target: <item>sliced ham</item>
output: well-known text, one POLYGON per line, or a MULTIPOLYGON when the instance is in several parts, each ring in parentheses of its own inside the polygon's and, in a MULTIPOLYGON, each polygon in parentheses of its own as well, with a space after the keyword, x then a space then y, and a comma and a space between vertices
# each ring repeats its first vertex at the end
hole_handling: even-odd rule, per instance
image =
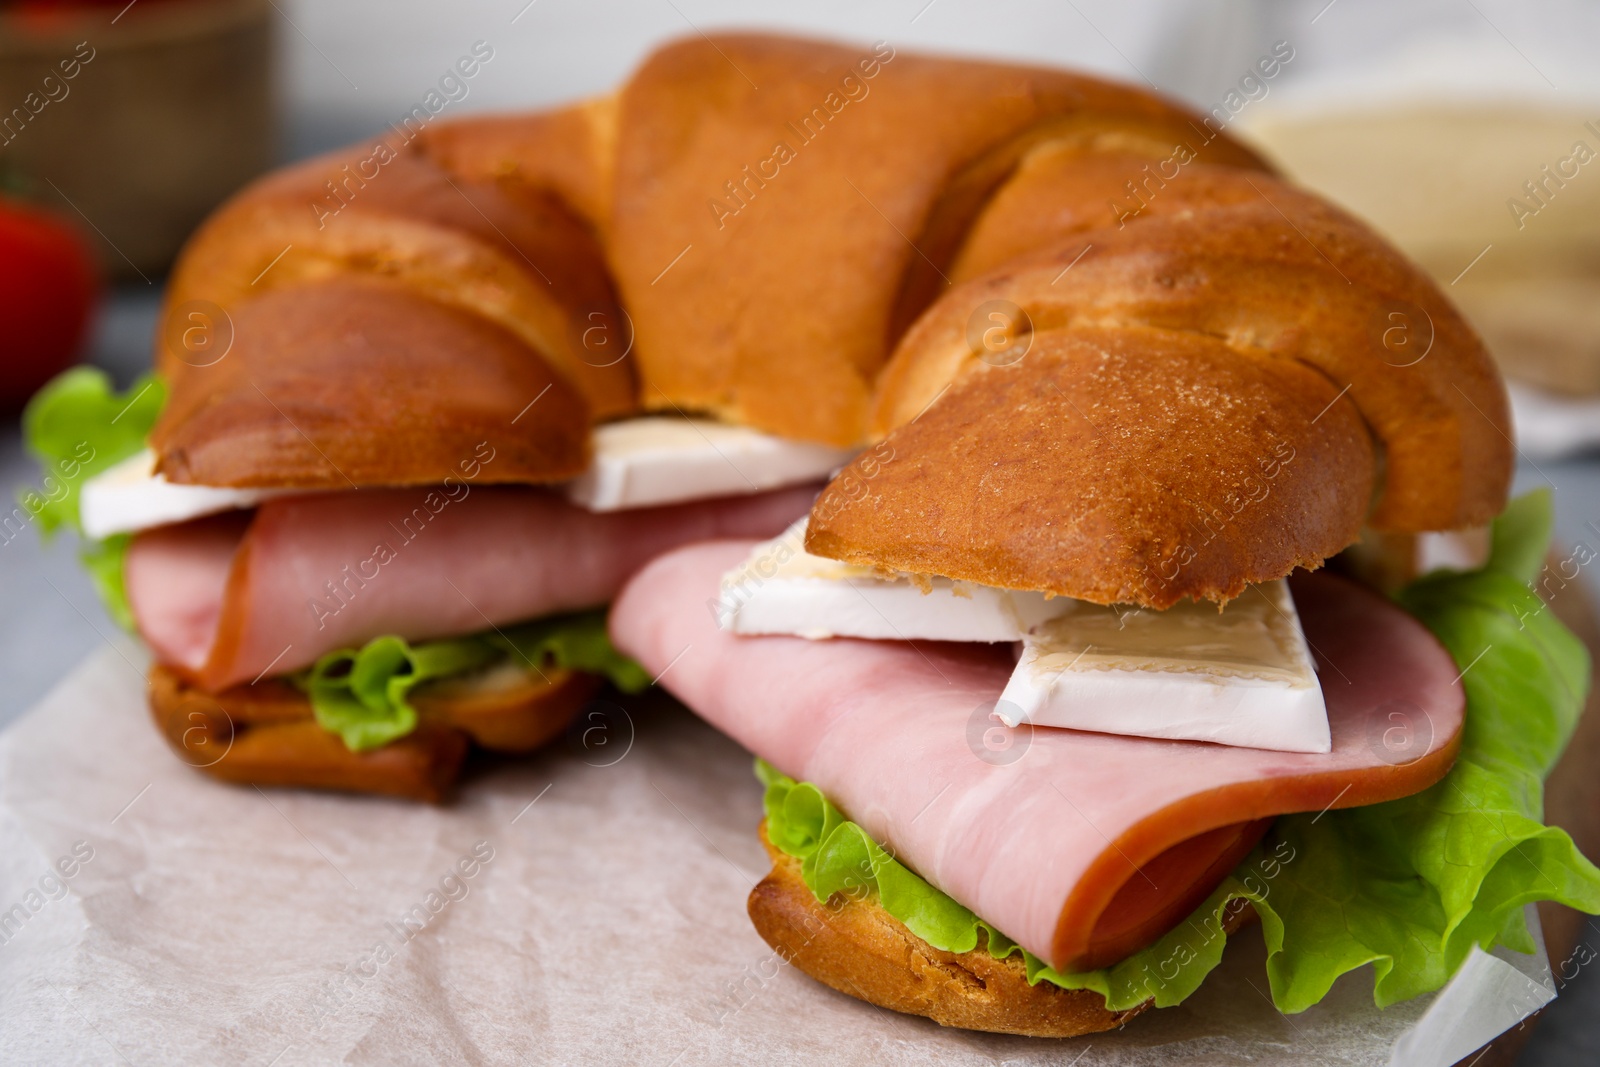
POLYGON ((1039 728, 1013 762, 980 758, 988 713, 1011 673, 1010 649, 968 645, 735 636, 718 628, 704 601, 751 549, 748 542, 689 546, 655 561, 632 580, 614 605, 610 624, 616 644, 653 674, 670 668, 662 683, 700 715, 787 774, 813 783, 909 867, 1059 969, 1104 965, 1107 943, 1123 956, 1155 938, 1180 917, 1171 901, 1210 891, 1275 814, 1377 803, 1416 792, 1444 776, 1459 746, 1465 702, 1451 657, 1419 623, 1376 595, 1325 573, 1299 577, 1292 584, 1306 633, 1318 658, 1334 745, 1327 754, 1292 753, 1039 728))
POLYGON ((226 517, 161 528, 135 538, 124 569, 128 597, 138 628, 159 659, 213 689, 306 666, 327 652, 391 633, 415 640, 459 635, 555 613, 607 604, 630 575, 654 556, 686 542, 718 537, 774 536, 810 507, 816 487, 605 514, 591 514, 540 488, 456 486, 451 497, 441 488, 365 490, 266 501, 250 518, 226 517))

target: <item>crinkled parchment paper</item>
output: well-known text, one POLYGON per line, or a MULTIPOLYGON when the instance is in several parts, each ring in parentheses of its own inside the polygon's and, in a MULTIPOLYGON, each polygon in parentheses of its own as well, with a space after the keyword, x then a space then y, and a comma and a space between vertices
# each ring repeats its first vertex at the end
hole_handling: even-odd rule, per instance
POLYGON ((1530 956, 1509 964, 1484 955, 1424 1019, 1425 1001, 1375 1010, 1366 971, 1345 978, 1321 1006, 1288 1018, 1268 1002, 1259 933, 1241 933, 1201 992, 1181 1007, 1145 1014, 1121 1032, 1062 1042, 965 1033, 884 1011, 827 990, 777 960, 745 918, 745 895, 768 868, 754 833, 761 806, 747 754, 663 698, 630 699, 537 757, 479 767, 450 808, 220 785, 173 757, 150 724, 143 700, 142 653, 123 644, 100 651, 0 739, 0 909, 0 1062, 161 1064, 452 1063, 801 1064, 1172 1064, 1383 1065, 1411 1027, 1397 1063, 1446 1065, 1554 995, 1547 965, 1530 956))

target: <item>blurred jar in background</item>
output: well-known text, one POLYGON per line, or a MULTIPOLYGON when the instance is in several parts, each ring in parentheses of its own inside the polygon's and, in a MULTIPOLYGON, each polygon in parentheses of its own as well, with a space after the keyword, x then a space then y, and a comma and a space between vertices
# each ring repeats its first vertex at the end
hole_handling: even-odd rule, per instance
POLYGON ((1371 220, 1444 284, 1510 376, 1562 394, 1600 395, 1600 161, 1600 115, 1496 103, 1476 107, 1441 102, 1371 115, 1328 114, 1261 126, 1259 141, 1293 174, 1371 220))
POLYGON ((273 163, 275 154, 272 6, 263 0, 0 0, 0 185, 81 222, 109 277, 151 280, 166 270, 184 239, 222 199, 273 163))
MULTIPOLYGON (((1239 129, 1295 178, 1364 217, 1428 269, 1471 321, 1513 384, 1513 400, 1525 440, 1540 436, 1545 418, 1570 411, 1576 419, 1594 421, 1600 392, 1600 75, 1581 50, 1598 11, 1571 4, 1520 8, 1497 5, 1446 12, 1419 7, 1406 34, 1387 29, 1391 4, 1355 3, 1330 9, 1322 22, 1301 32, 1321 50, 1297 84, 1245 117, 1239 129), (1559 406, 1587 399, 1582 408, 1559 406)), ((1592 441, 1599 423, 1577 436, 1592 441)))

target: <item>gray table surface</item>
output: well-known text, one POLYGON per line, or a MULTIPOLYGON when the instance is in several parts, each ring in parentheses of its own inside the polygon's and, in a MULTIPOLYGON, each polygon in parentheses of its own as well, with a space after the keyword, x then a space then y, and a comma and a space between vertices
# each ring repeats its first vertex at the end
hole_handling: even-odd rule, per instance
MULTIPOLYGON (((0 728, 20 715, 115 630, 76 562, 73 539, 69 534, 44 545, 31 531, 0 546, 0 665, 0 728)), ((1584 967, 1546 1012, 1519 1062, 1526 1067, 1576 1067, 1600 1062, 1600 979, 1584 967)), ((160 299, 159 285, 137 284, 114 291, 100 313, 89 356, 91 362, 108 370, 121 387, 146 368, 160 299)), ((1549 483, 1555 487, 1558 534, 1567 543, 1582 541, 1600 549, 1600 455, 1560 461, 1519 462, 1516 485, 1518 491, 1549 483)), ((0 488, 9 500, 18 488, 36 481, 38 472, 22 450, 17 422, 13 417, 0 427, 0 488)), ((1590 923, 1590 944, 1600 949, 1600 924, 1590 923)), ((1591 567, 1587 578, 1598 594, 1600 581, 1591 567)))

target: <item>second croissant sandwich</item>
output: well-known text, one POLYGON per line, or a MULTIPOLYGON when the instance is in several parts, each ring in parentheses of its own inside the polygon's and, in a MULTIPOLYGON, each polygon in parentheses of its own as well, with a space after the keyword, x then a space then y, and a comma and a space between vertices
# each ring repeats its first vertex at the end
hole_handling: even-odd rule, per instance
MULTIPOLYGON (((684 547, 651 564, 623 591, 610 617, 613 638, 694 710, 759 756, 772 871, 748 896, 750 918, 781 958, 842 993, 951 1026, 1048 1037, 1094 1033, 1193 994, 1247 918, 1261 920, 1272 1001, 1287 1013, 1318 1003, 1340 975, 1371 963, 1380 1006, 1440 988, 1476 947, 1534 950, 1524 906, 1545 899, 1600 912, 1600 874, 1562 831, 1542 825, 1541 786, 1582 708, 1588 658, 1533 592, 1549 531, 1548 499, 1507 503, 1511 450, 1504 389, 1482 345, 1434 283, 1356 220, 1286 182, 1210 123, 1144 93, 1052 71, 900 55, 870 90, 728 220, 727 260, 753 247, 803 249, 811 341, 851 353, 864 392, 831 393, 840 422, 859 416, 868 445, 782 538, 684 547)), ((852 76, 848 49, 726 38, 659 56, 641 77, 672 69, 684 116, 662 148, 663 187, 681 194, 738 165, 797 105, 852 76), (716 109, 687 107, 709 84, 716 109)))
POLYGON ((605 677, 630 689, 650 679, 608 645, 601 611, 630 573, 669 547, 711 536, 770 536, 805 512, 821 480, 854 454, 827 436, 723 411, 708 419, 695 343, 633 293, 671 264, 647 264, 626 229, 629 189, 616 149, 628 126, 651 123, 649 98, 624 95, 559 111, 412 130, 409 126, 261 179, 220 208, 189 241, 170 280, 157 343, 155 376, 117 397, 97 372, 74 370, 38 396, 28 415, 29 439, 53 475, 45 520, 82 524, 88 561, 111 605, 151 648, 150 698, 155 719, 180 757, 218 777, 252 783, 348 789, 439 800, 471 747, 524 752, 559 735, 605 677))

